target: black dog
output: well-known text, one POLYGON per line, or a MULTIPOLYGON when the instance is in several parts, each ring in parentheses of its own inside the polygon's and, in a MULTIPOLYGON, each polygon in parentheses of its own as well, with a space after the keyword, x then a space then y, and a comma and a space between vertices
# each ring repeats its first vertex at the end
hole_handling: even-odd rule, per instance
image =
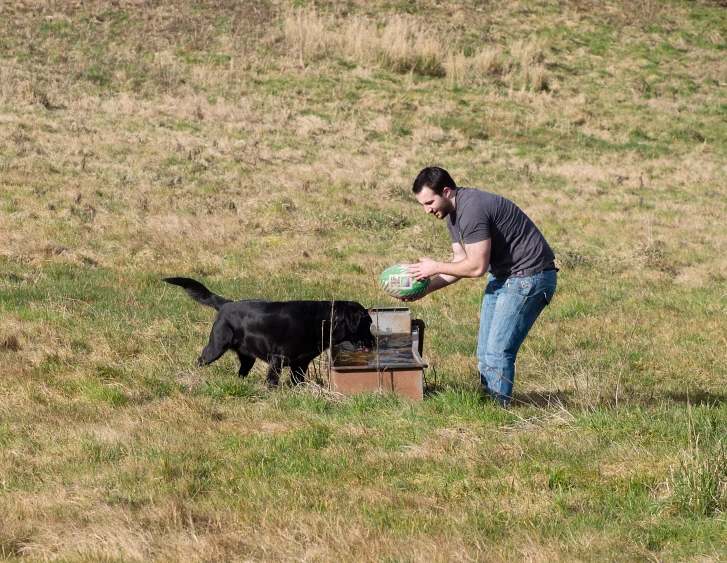
POLYGON ((257 359, 269 362, 269 367, 266 382, 269 387, 277 387, 282 367, 290 365, 292 382, 298 384, 305 380, 305 375, 310 362, 332 344, 336 345, 347 340, 357 346, 373 347, 375 342, 370 330, 372 320, 367 310, 359 302, 345 301, 286 301, 278 302, 258 300, 231 301, 211 292, 201 283, 189 278, 173 277, 161 280, 183 287, 190 297, 202 304, 215 308, 219 311, 212 328, 209 341, 198 360, 198 365, 208 365, 220 358, 229 348, 236 351, 240 361, 239 376, 246 377, 257 359))

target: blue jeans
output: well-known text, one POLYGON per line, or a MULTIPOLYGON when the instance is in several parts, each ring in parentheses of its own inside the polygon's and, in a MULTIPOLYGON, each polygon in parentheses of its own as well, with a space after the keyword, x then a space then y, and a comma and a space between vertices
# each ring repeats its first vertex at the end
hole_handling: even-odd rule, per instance
POLYGON ((539 315, 551 300, 556 290, 557 280, 556 270, 548 270, 530 276, 512 277, 503 281, 498 281, 490 274, 482 306, 477 350, 478 368, 482 383, 488 393, 504 406, 508 406, 511 400, 515 371, 515 361, 520 347, 539 315))

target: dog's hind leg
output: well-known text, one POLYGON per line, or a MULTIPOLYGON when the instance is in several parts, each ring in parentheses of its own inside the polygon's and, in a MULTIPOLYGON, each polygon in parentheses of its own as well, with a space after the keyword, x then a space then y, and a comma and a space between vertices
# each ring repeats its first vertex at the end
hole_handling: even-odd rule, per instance
POLYGON ((256 360, 255 356, 249 356, 242 353, 238 351, 237 353, 240 362, 240 366, 238 374, 242 379, 247 376, 252 368, 256 360))
POLYGON ((306 378, 305 376, 309 365, 308 361, 303 362, 290 363, 291 375, 291 380, 293 384, 298 385, 304 382, 306 378))
POLYGON ((279 356, 274 356, 269 359, 269 367, 266 379, 266 383, 267 387, 272 388, 277 388, 279 381, 280 375, 282 371, 283 363, 283 358, 279 356))
POLYGON ((197 361, 198 365, 202 366, 211 364, 218 359, 231 347, 233 339, 233 332, 229 326, 223 322, 215 322, 212 328, 208 344, 204 348, 201 355, 197 361))

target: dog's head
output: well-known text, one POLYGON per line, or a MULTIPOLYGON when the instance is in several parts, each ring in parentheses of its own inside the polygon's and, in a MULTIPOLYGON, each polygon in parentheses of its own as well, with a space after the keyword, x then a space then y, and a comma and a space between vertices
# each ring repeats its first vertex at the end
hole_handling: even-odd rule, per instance
POLYGON ((358 347, 371 348, 375 346, 375 339, 370 330, 373 321, 367 309, 363 307, 360 303, 351 301, 340 301, 335 303, 334 308, 333 339, 333 344, 338 344, 345 341, 351 342, 354 346, 358 347))

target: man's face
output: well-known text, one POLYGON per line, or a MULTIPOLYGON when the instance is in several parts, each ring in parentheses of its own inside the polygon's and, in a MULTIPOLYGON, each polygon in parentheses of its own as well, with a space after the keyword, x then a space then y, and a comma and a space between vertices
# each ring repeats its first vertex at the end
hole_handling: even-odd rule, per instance
POLYGON ((415 195, 419 203, 423 205, 427 214, 434 214, 437 219, 443 219, 449 215, 454 209, 454 204, 452 200, 455 192, 449 188, 444 188, 442 195, 437 195, 430 187, 424 187, 419 193, 415 195))

